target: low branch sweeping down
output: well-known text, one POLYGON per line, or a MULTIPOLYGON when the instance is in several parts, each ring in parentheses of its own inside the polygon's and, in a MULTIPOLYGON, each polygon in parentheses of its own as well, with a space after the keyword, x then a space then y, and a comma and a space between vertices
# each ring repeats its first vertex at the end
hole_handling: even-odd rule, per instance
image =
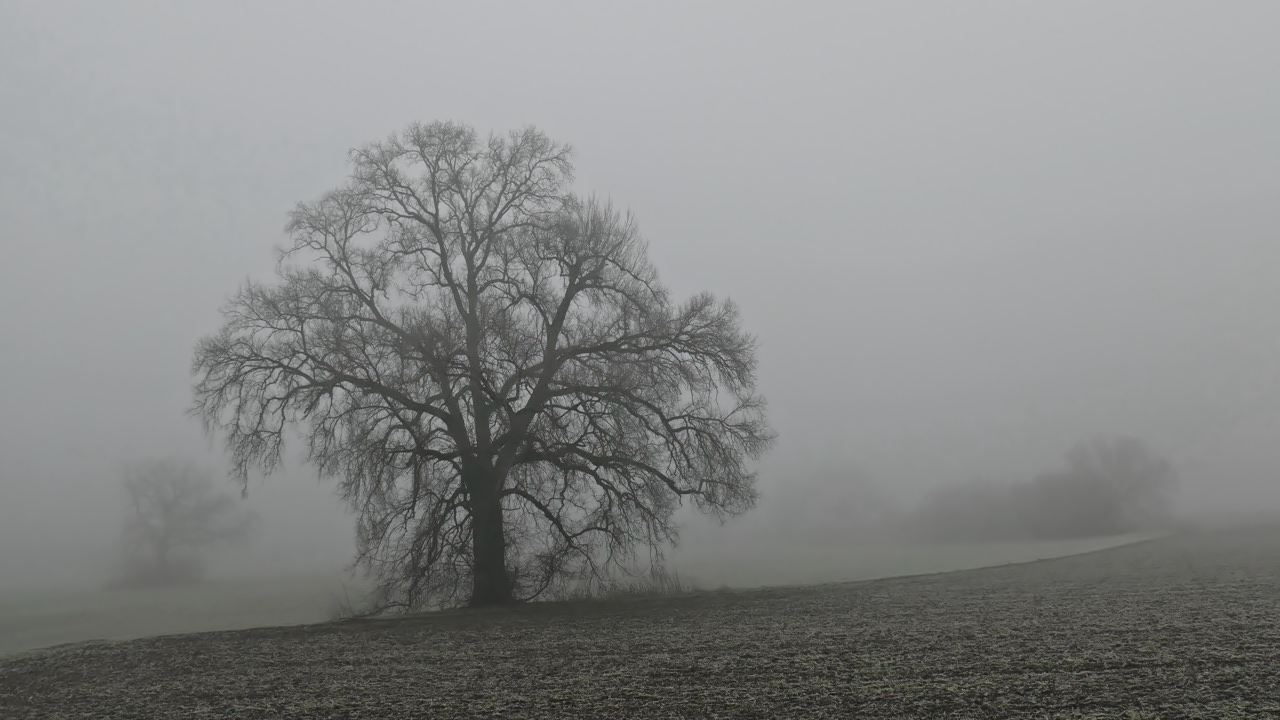
POLYGON ((358 514, 358 560, 379 580, 379 607, 409 609, 462 602, 485 606, 532 598, 563 581, 600 581, 644 547, 659 561, 663 544, 677 539, 671 514, 685 500, 718 517, 741 513, 755 504, 755 475, 750 466, 774 440, 755 386, 755 340, 741 329, 736 306, 703 293, 679 304, 659 282, 635 223, 606 203, 570 195, 571 151, 532 128, 483 141, 470 127, 434 122, 353 151, 348 183, 292 211, 275 283, 249 283, 226 305, 221 331, 200 341, 194 356, 195 406, 207 429, 224 435, 242 482, 252 466, 269 472, 279 464, 286 427, 302 431, 310 458, 323 475, 340 479, 340 490, 358 514))

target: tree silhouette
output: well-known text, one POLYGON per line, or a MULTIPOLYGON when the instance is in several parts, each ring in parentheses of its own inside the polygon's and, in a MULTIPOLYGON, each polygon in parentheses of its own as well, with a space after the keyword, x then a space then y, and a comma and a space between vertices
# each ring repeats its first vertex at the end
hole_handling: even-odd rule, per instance
POLYGON ((257 521, 257 515, 238 507, 231 494, 216 492, 210 475, 198 472, 188 466, 167 462, 153 462, 142 466, 125 478, 123 483, 130 501, 130 513, 124 529, 124 561, 116 582, 126 585, 174 584, 198 580, 203 570, 203 551, 217 544, 241 541, 247 538, 257 521))
POLYGON ((287 427, 300 428, 311 460, 324 475, 341 477, 340 490, 358 514, 358 558, 379 580, 379 608, 460 602, 485 605, 535 597, 558 580, 596 581, 644 547, 660 560, 662 544, 677 538, 671 514, 684 499, 717 516, 743 512, 755 503, 755 473, 748 467, 773 441, 755 383, 755 340, 740 329, 737 307, 704 293, 677 304, 659 281, 633 220, 605 203, 568 193, 571 151, 533 128, 481 140, 469 126, 433 122, 353 151, 348 183, 292 211, 276 285, 249 284, 226 306, 223 330, 201 341, 195 353, 196 405, 208 429, 223 431, 242 479, 254 463, 269 471, 278 463, 287 427))

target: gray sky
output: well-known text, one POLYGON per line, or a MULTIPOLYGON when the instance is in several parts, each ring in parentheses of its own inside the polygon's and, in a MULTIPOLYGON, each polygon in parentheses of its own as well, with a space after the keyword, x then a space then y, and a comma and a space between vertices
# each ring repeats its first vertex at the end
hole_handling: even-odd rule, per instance
MULTIPOLYGON (((9 2, 0 15, 0 576, 34 572, 38 559, 98 542, 122 464, 158 454, 221 462, 221 453, 183 413, 190 401, 189 361, 195 340, 217 328, 219 305, 247 277, 268 278, 287 210, 342 181, 347 148, 384 137, 412 121, 457 120, 489 132, 533 124, 577 148, 578 190, 606 195, 635 212, 663 279, 682 296, 704 289, 735 298, 761 343, 761 382, 782 440, 764 466, 763 491, 776 494, 807 467, 855 465, 876 483, 906 493, 975 476, 1015 479, 1055 465, 1069 444, 1097 433, 1132 433, 1175 462, 1187 483, 1186 501, 1241 505, 1276 501, 1280 488, 1280 5, 1273 2, 649 3, 171 2, 9 2)), ((318 554, 346 551, 348 539, 313 543, 316 527, 347 528, 349 521, 303 467, 252 490, 275 521, 275 540, 318 554)))

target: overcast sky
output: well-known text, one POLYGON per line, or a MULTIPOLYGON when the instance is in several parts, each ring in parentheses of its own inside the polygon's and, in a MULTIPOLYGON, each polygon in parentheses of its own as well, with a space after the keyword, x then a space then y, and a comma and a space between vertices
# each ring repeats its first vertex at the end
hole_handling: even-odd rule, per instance
MULTIPOLYGON (((155 456, 191 457, 218 468, 223 454, 184 413, 191 401, 190 357, 197 338, 218 328, 218 308, 246 277, 269 279, 287 210, 343 181, 347 150, 421 121, 457 120, 489 133, 532 124, 576 148, 577 191, 602 194, 635 212, 662 278, 682 297, 704 289, 734 298, 761 347, 761 385, 781 440, 762 468, 766 500, 808 467, 853 465, 879 485, 906 492, 976 477, 1019 479, 1057 464, 1068 445, 1098 433, 1133 434, 1173 461, 1185 479, 1187 501, 1243 505, 1274 501, 1280 488, 1280 2, 660 3, 184 2, 6 2, 0 5, 0 576, 34 572, 33 547, 75 548, 101 537, 122 464, 155 456)), ((345 553, 351 539, 315 544, 307 532, 350 522, 304 467, 250 489, 276 516, 276 540, 345 553)))

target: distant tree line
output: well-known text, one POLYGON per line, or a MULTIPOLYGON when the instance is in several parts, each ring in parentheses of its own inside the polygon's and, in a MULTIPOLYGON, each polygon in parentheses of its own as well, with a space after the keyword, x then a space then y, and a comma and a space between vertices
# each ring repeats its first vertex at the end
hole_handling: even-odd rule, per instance
POLYGON ((905 519, 912 534, 934 540, 985 541, 1065 539, 1123 534, 1152 528, 1167 518, 1171 491, 1176 479, 1170 464, 1155 455, 1138 439, 1102 437, 1075 445, 1066 455, 1066 466, 1062 469, 1045 472, 1027 481, 1009 484, 974 482, 941 488, 927 495, 905 519))

